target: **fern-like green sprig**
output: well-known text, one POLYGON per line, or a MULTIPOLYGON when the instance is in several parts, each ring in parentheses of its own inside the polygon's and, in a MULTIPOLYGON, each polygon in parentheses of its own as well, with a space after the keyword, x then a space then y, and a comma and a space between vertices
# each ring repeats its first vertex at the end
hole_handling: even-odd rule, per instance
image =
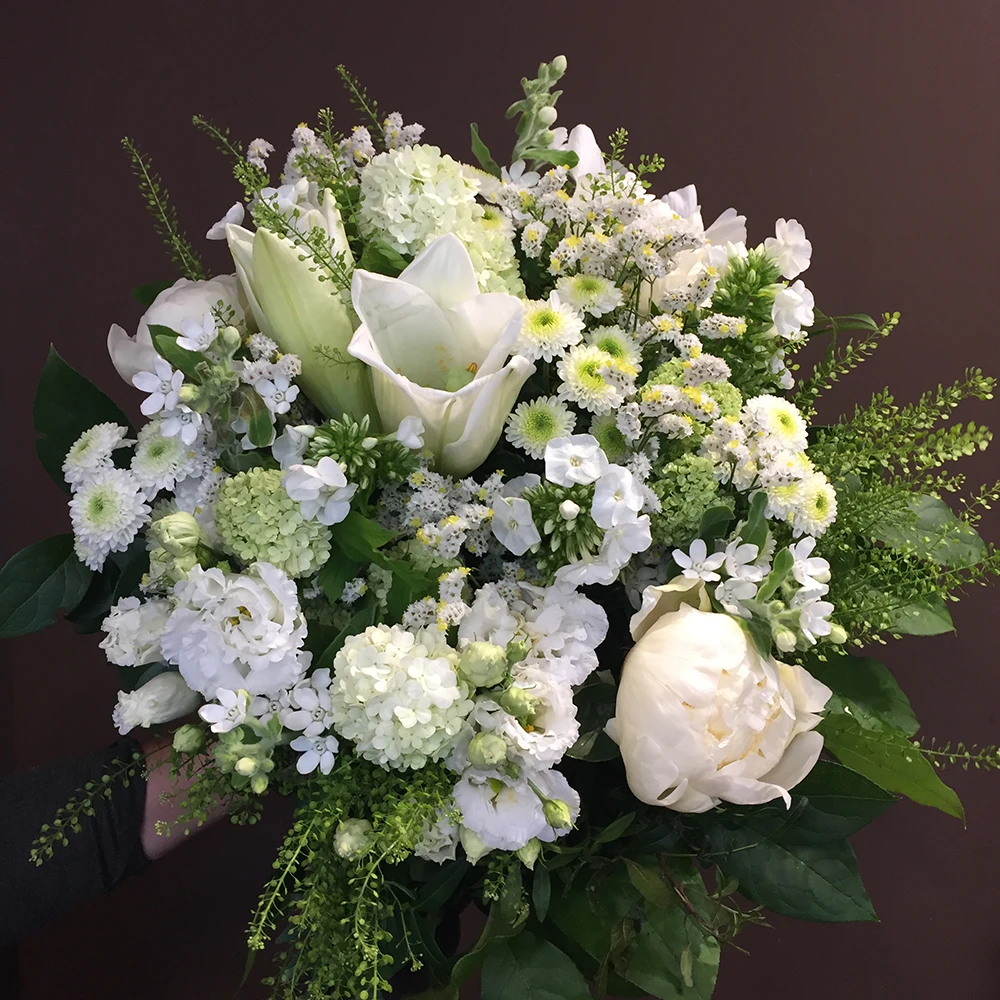
POLYGON ((1000 747, 994 744, 985 746, 967 745, 962 741, 957 742, 953 747, 951 741, 937 746, 936 741, 932 738, 928 747, 922 746, 919 740, 913 742, 936 768, 956 765, 967 771, 971 767, 978 770, 1000 770, 1000 747))
POLYGON ((200 115, 193 115, 192 124, 212 138, 218 150, 232 160, 234 176, 244 188, 246 197, 251 198, 270 182, 266 170, 248 163, 244 151, 232 140, 229 128, 217 126, 200 115))
POLYGON ((351 73, 344 64, 338 64, 337 71, 347 91, 350 103, 359 113, 363 115, 374 128, 373 140, 377 141, 383 136, 385 118, 380 109, 378 104, 361 84, 358 78, 351 73))

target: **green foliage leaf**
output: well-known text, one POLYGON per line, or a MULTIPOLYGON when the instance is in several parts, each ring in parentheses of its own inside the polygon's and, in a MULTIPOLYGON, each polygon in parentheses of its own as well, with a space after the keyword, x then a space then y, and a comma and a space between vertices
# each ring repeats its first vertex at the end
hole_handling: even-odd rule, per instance
POLYGON ((919 602, 915 602, 897 609, 890 615, 892 622, 892 629, 900 634, 924 636, 932 636, 954 631, 954 624, 944 599, 936 595, 919 602))
POLYGON ((473 154, 483 170, 497 178, 501 178, 501 168, 492 156, 488 148, 480 137, 477 123, 472 123, 470 127, 471 139, 471 147, 473 154))
POLYGON ((580 734, 577 741, 567 752, 567 756, 592 761, 602 761, 616 758, 621 755, 616 743, 607 735, 604 728, 608 720, 614 715, 617 692, 615 684, 606 682, 598 677, 581 687, 574 695, 580 727, 580 734))
POLYGON ((899 793, 920 804, 930 806, 964 821, 964 810, 956 793, 942 782, 934 768, 901 729, 865 729, 849 714, 829 714, 821 725, 826 747, 846 766, 870 779, 887 791, 899 793))
POLYGON ((239 410, 239 416, 247 423, 247 435, 251 443, 257 447, 267 447, 273 442, 275 433, 272 414, 259 394, 251 386, 242 386, 239 410))
POLYGON ((821 759, 815 765, 812 771, 794 788, 794 795, 806 798, 807 803, 802 810, 797 824, 799 828, 812 828, 828 839, 840 839, 849 837, 876 819, 883 811, 896 802, 895 796, 861 774, 835 762, 821 759))
POLYGON ((129 420, 116 404, 91 382, 64 361, 52 345, 34 396, 33 413, 34 428, 37 435, 36 450, 42 464, 53 480, 62 488, 68 490, 61 470, 67 452, 83 432, 97 423, 112 422, 132 429, 129 420))
POLYGON ((528 931, 523 931, 515 937, 503 941, 489 951, 483 966, 482 993, 483 1000, 590 1000, 590 993, 585 979, 570 958, 550 942, 536 936, 528 931))
POLYGON ((520 913, 514 903, 513 894, 505 894, 491 906, 486 923, 475 945, 468 951, 457 956, 452 967, 450 984, 457 987, 467 981, 482 965, 489 952, 501 942, 519 933, 526 917, 526 913, 520 913))
POLYGON ((703 513, 698 531, 697 537, 703 539, 707 542, 711 542, 725 535, 734 515, 731 507, 723 503, 707 508, 703 513))
POLYGON ((532 148, 524 151, 522 158, 527 161, 532 160, 542 163, 549 163, 555 166, 564 166, 571 169, 579 164, 578 154, 571 150, 532 148))
POLYGON ((383 528, 376 522, 366 518, 353 509, 343 521, 333 527, 333 540, 344 553, 360 564, 377 561, 378 550, 386 545, 395 538, 395 534, 383 528))
POLYGON ((543 865, 536 863, 532 878, 532 903, 536 918, 540 923, 544 923, 547 916, 551 897, 551 877, 548 871, 543 865))
POLYGON ((91 634, 98 631, 111 605, 119 575, 118 567, 109 561, 105 565, 103 572, 93 574, 85 595, 74 609, 65 615, 66 620, 72 622, 78 634, 91 634))
POLYGON ((316 662, 316 669, 325 668, 332 668, 334 658, 343 646, 346 639, 361 632, 374 623, 378 609, 378 605, 374 600, 370 600, 350 618, 348 622, 326 648, 316 662))
POLYGON ((794 565, 794 557, 787 547, 778 552, 774 559, 771 572, 761 585, 755 600, 762 604, 768 601, 775 593, 791 572, 794 565))
POLYGON ((634 821, 636 816, 636 812, 632 812, 619 817, 597 834, 595 838, 595 843, 609 843, 622 837, 627 831, 634 821))
POLYGON ((338 553, 333 553, 317 574, 317 582, 327 599, 331 604, 339 601, 347 582, 357 577, 361 569, 361 564, 346 558, 337 558, 338 553))
POLYGON ((362 252, 358 265, 362 269, 391 277, 397 277, 410 262, 393 247, 385 241, 376 239, 367 243, 362 252))
POLYGON ((632 883, 648 903, 656 907, 665 907, 673 905, 677 898, 671 887, 668 886, 657 869, 649 865, 644 865, 627 857, 624 859, 629 878, 632 883))
POLYGON ((72 534, 62 534, 34 543, 12 556, 0 571, 0 637, 11 637, 39 631, 54 622, 59 612, 70 612, 80 603, 87 591, 93 575, 92 571, 82 564, 74 553, 74 540, 72 534))
POLYGON ((131 293, 134 299, 147 309, 151 306, 158 295, 163 291, 171 287, 176 282, 172 279, 164 280, 147 283, 132 289, 131 293))
POLYGON ((761 491, 753 497, 747 517, 740 534, 741 539, 744 543, 758 545, 758 552, 763 551, 763 547, 767 540, 768 532, 768 527, 765 515, 767 500, 766 492, 761 491))
POLYGON ((914 495, 909 504, 915 521, 904 525, 889 523, 876 526, 871 532, 871 537, 892 547, 918 555, 944 566, 959 568, 974 566, 986 556, 986 545, 975 529, 957 517, 943 500, 929 495, 914 495))
POLYGON ((174 368, 182 372, 186 378, 195 383, 200 383, 201 379, 197 370, 198 365, 206 361, 202 354, 190 351, 178 346, 176 342, 180 334, 168 327, 158 324, 151 324, 149 328, 151 339, 158 354, 162 357, 174 368))

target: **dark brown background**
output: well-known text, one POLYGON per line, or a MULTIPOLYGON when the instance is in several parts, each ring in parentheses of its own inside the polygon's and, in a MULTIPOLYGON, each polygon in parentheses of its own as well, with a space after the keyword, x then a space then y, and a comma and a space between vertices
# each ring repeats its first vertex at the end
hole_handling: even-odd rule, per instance
MULTIPOLYGON (((764 239, 778 215, 802 220, 814 245, 814 265, 805 277, 826 312, 902 310, 903 326, 867 367, 827 399, 827 415, 854 404, 888 379, 903 401, 975 364, 1000 373, 997 302, 998 8, 995 2, 767 3, 646 4, 443 4, 413 0, 410 4, 22 3, 8 8, 0 63, 5 101, 3 248, 4 556, 36 538, 67 530, 65 502, 34 460, 29 401, 49 343, 134 413, 139 399, 114 374, 103 345, 111 321, 133 328, 140 312, 128 289, 171 274, 136 193, 117 139, 130 133, 151 153, 196 240, 238 196, 225 164, 187 122, 194 111, 229 125, 241 141, 264 135, 283 153, 291 128, 326 103, 347 114, 333 67, 345 60, 385 105, 427 125, 426 139, 467 156, 467 123, 475 119, 500 160, 511 139, 502 111, 518 96, 518 78, 562 50, 570 59, 559 123, 587 121, 600 137, 622 123, 630 129, 635 152, 660 150, 668 162, 661 190, 697 181, 708 220, 731 203, 749 215, 751 241, 764 239)), ((790 997, 1000 997, 996 833, 1000 815, 1000 775, 952 775, 968 809, 969 830, 938 813, 904 803, 858 837, 855 846, 882 924, 819 927, 775 918, 775 929, 745 935, 752 957, 730 953, 723 962, 718 998, 790 997)), ((258 829, 214 829, 115 893, 21 942, 18 961, 22 1000, 99 996, 228 998, 242 972, 241 934, 249 906, 266 873, 285 818, 279 803, 258 829)), ((3 645, 1 770, 22 769, 109 741, 115 682, 95 643, 64 626, 3 645)), ((882 654, 907 689, 928 734, 972 741, 998 740, 995 590, 973 592, 954 613, 960 635, 893 643, 882 654)), ((997 478, 997 459, 988 453, 967 463, 972 476, 997 478)), ((223 246, 204 248, 213 270, 230 269, 223 246)), ((996 405, 981 405, 966 416, 998 421, 996 405)), ((1000 522, 995 513, 984 530, 996 541, 1000 522)), ((240 996, 263 996, 252 980, 240 996)))

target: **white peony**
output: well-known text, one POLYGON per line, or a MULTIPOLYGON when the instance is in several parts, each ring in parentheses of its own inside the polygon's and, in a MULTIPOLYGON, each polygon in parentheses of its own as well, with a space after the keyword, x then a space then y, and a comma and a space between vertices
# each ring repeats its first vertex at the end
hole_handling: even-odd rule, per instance
POLYGON ((646 589, 641 611, 633 617, 632 632, 637 641, 624 662, 615 715, 606 728, 621 749, 630 788, 640 801, 685 812, 705 812, 723 801, 755 805, 781 797, 790 805, 789 791, 810 772, 823 747, 823 736, 813 731, 832 692, 800 667, 762 658, 734 617, 712 613, 702 582, 685 580, 646 589))
POLYGON ((149 326, 162 325, 179 333, 184 320, 200 320, 218 306, 227 319, 232 312, 231 322, 237 323, 243 320, 243 310, 239 300, 236 275, 223 275, 198 282, 183 277, 158 294, 139 322, 135 337, 130 337, 123 328, 116 324, 111 327, 108 337, 108 349, 113 364, 121 377, 130 384, 135 376, 142 372, 154 371, 159 356, 153 346, 149 326))
POLYGON ((160 640, 173 606, 167 601, 153 598, 142 602, 136 597, 126 597, 120 599, 111 609, 101 626, 106 635, 100 644, 110 662, 119 666, 141 666, 158 661, 162 656, 160 640))
POLYGON ((167 661, 178 665, 189 685, 211 699, 219 688, 234 690, 245 689, 252 694, 269 695, 294 686, 306 668, 302 649, 307 630, 294 582, 282 571, 267 563, 257 563, 243 574, 228 574, 217 568, 205 570, 196 565, 185 580, 174 586, 173 597, 177 605, 168 622, 161 644, 167 661))
POLYGON ((146 728, 182 717, 193 711, 201 702, 201 697, 187 685, 181 675, 172 670, 157 675, 141 687, 131 692, 119 691, 117 704, 113 714, 113 722, 123 736, 136 727, 146 728))

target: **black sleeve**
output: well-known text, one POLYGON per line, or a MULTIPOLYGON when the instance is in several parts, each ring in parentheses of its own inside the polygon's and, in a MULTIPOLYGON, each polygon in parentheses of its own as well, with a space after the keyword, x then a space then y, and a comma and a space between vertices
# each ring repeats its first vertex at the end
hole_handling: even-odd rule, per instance
POLYGON ((37 929, 60 914, 89 899, 107 893, 122 879, 144 869, 149 863, 143 854, 140 836, 147 787, 141 773, 130 778, 127 787, 122 779, 113 781, 111 797, 100 795, 93 800, 94 817, 80 816, 81 832, 67 834, 69 844, 54 844, 53 856, 36 865, 29 857, 32 843, 45 823, 51 824, 58 810, 89 781, 100 782, 102 775, 130 760, 139 747, 133 739, 121 738, 108 748, 67 761, 0 779, 0 948, 11 943, 25 933, 37 929))

